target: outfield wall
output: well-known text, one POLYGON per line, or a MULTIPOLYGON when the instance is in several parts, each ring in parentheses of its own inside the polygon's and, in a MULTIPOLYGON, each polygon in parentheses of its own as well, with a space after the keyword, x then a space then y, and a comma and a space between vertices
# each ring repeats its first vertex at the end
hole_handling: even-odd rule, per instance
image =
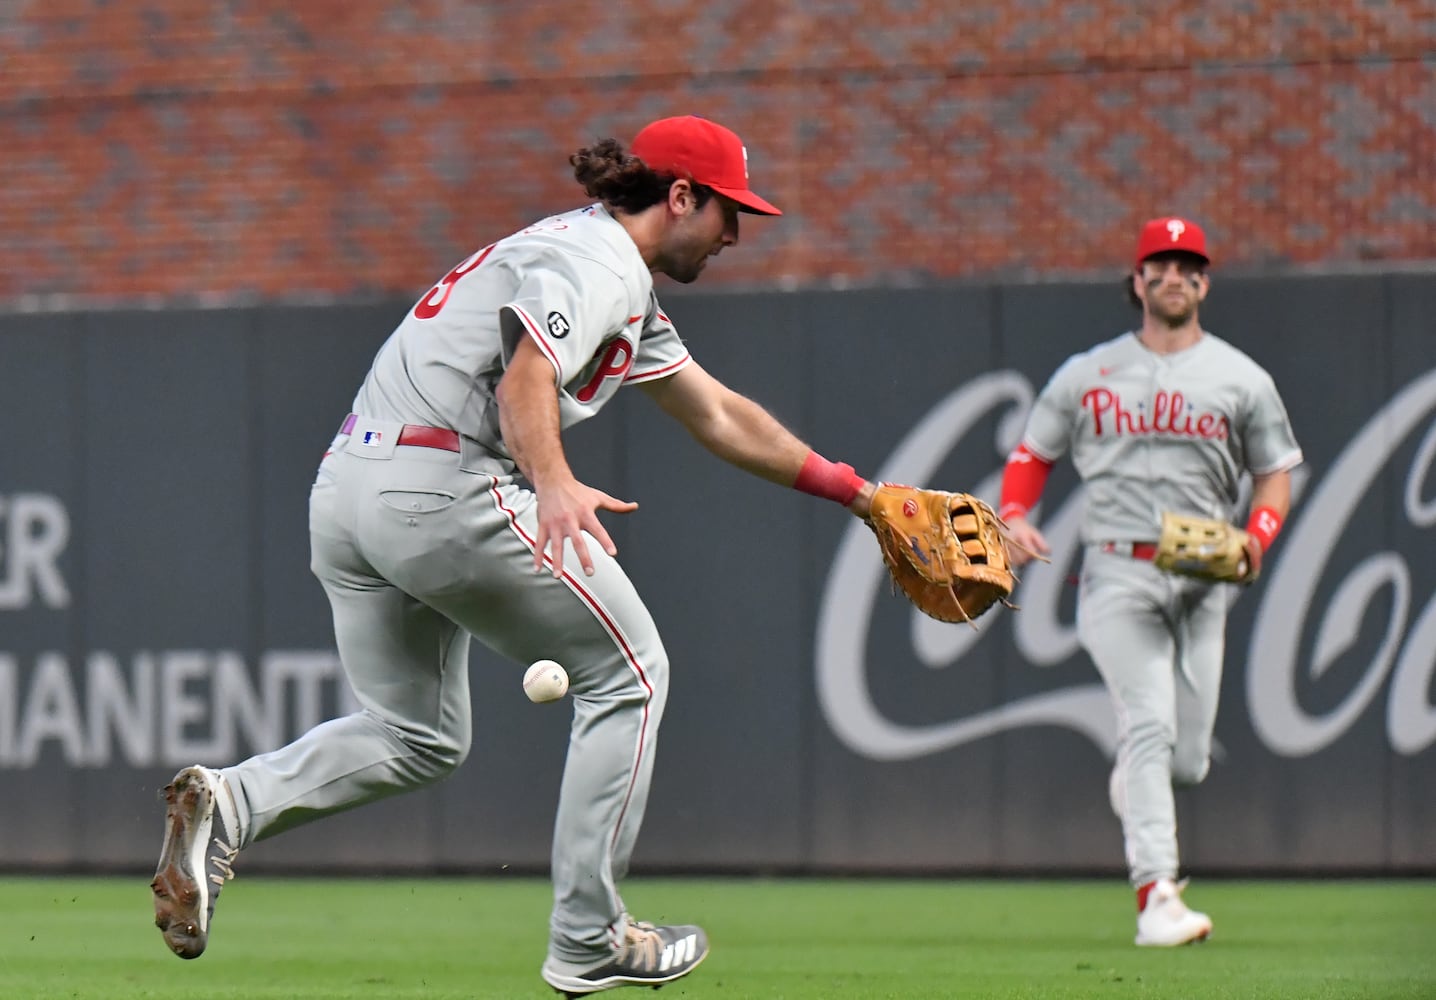
MULTIPOLYGON (((161 833, 155 789, 183 763, 224 764, 283 742, 348 705, 323 594, 307 571, 306 498, 313 470, 379 343, 408 306, 404 302, 337 307, 0 316, 0 865, 12 868, 144 868, 161 833)), ((976 630, 928 622, 887 591, 867 529, 836 507, 753 480, 707 456, 636 391, 567 439, 579 475, 643 508, 608 525, 665 635, 675 675, 649 814, 635 861, 640 870, 1119 871, 1120 832, 1105 803, 1113 716, 1072 625, 1077 481, 1065 462, 1052 475, 1044 518, 1057 558, 1024 574, 1016 612, 995 611, 976 630)), ((1219 280, 1203 319, 1275 373, 1306 455, 1293 514, 1260 582, 1235 594, 1216 763, 1205 785, 1179 797, 1184 862, 1196 871, 1436 871, 1436 475, 1436 275, 1219 280)), ((973 489, 994 500, 1003 457, 1037 388, 1062 358, 1132 322, 1116 285, 965 286, 816 294, 668 295, 665 303, 700 362, 766 405, 824 452, 876 477, 973 489)), ((300 871, 383 868, 495 871, 544 867, 567 722, 564 707, 530 705, 518 688, 522 668, 476 649, 472 664, 477 736, 469 762, 445 785, 286 834, 246 853, 246 868, 300 871)))

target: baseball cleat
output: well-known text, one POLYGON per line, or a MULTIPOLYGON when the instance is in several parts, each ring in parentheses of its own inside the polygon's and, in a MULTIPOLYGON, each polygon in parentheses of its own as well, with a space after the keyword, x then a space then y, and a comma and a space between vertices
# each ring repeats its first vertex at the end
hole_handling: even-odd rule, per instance
POLYGON ((194 765, 180 770, 162 792, 166 803, 165 837, 152 888, 157 923, 169 948, 181 958, 194 959, 204 952, 216 901, 224 882, 234 877, 232 865, 238 851, 238 819, 231 792, 218 772, 194 765))
POLYGON ((1212 920, 1205 914, 1189 909, 1180 897, 1187 880, 1177 883, 1170 879, 1159 879, 1152 887, 1147 898, 1146 906, 1138 916, 1135 944, 1139 946, 1170 947, 1206 940, 1212 932, 1212 920))
POLYGON ((616 957, 585 971, 572 971, 573 967, 550 958, 544 963, 541 974, 546 982, 558 992, 572 998, 625 986, 649 986, 656 989, 693 971, 707 956, 709 949, 705 932, 698 926, 656 926, 650 923, 629 921, 622 948, 616 957))

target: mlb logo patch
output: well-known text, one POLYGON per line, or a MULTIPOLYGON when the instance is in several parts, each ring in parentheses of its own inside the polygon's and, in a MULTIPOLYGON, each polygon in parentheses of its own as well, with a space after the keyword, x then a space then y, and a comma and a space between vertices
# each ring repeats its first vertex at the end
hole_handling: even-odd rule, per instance
POLYGON ((377 446, 382 443, 382 436, 381 432, 371 430, 363 432, 362 443, 369 446, 377 446))

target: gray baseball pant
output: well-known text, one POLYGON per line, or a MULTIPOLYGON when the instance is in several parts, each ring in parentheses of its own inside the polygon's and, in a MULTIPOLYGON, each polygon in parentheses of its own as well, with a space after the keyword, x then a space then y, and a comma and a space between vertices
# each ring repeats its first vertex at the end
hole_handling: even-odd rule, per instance
POLYGON ((1152 563, 1088 546, 1084 558, 1077 612, 1079 638, 1111 693, 1119 727, 1119 743, 1109 786, 1112 807, 1122 822, 1126 857, 1133 887, 1178 874, 1179 858, 1173 786, 1197 785, 1208 772, 1222 673, 1225 622, 1230 598, 1228 586, 1174 576, 1158 570, 1152 563))
POLYGON ((609 956, 626 911, 616 883, 625 875, 646 806, 657 736, 668 690, 668 659, 650 614, 619 565, 590 540, 596 575, 587 578, 569 550, 563 580, 532 570, 537 507, 533 493, 516 485, 498 462, 468 461, 453 452, 396 445, 398 425, 363 420, 322 464, 309 504, 313 569, 330 599, 339 654, 362 711, 324 723, 289 745, 223 770, 239 801, 242 845, 261 840, 314 819, 440 780, 465 761, 472 737, 468 663, 469 635, 522 665, 543 657, 557 660, 569 671, 574 715, 554 828, 550 954, 563 961, 587 964, 609 956), (355 443, 367 427, 379 427, 387 439, 375 449, 355 443))

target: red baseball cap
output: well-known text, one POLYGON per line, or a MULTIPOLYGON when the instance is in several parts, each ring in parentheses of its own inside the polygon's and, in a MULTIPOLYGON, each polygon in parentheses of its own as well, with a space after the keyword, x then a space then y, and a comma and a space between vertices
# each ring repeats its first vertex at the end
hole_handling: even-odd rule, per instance
POLYGON ((702 117, 690 115, 660 119, 644 127, 633 140, 630 151, 653 170, 685 177, 736 201, 746 213, 780 216, 782 211, 748 189, 747 151, 738 135, 723 126, 702 117))
POLYGON ((1157 254, 1169 252, 1185 252, 1201 258, 1206 265, 1210 263, 1206 248, 1206 240, 1204 232, 1198 224, 1190 220, 1169 216, 1153 219, 1145 223, 1140 234, 1136 257, 1136 266, 1140 267, 1143 261, 1157 254))

